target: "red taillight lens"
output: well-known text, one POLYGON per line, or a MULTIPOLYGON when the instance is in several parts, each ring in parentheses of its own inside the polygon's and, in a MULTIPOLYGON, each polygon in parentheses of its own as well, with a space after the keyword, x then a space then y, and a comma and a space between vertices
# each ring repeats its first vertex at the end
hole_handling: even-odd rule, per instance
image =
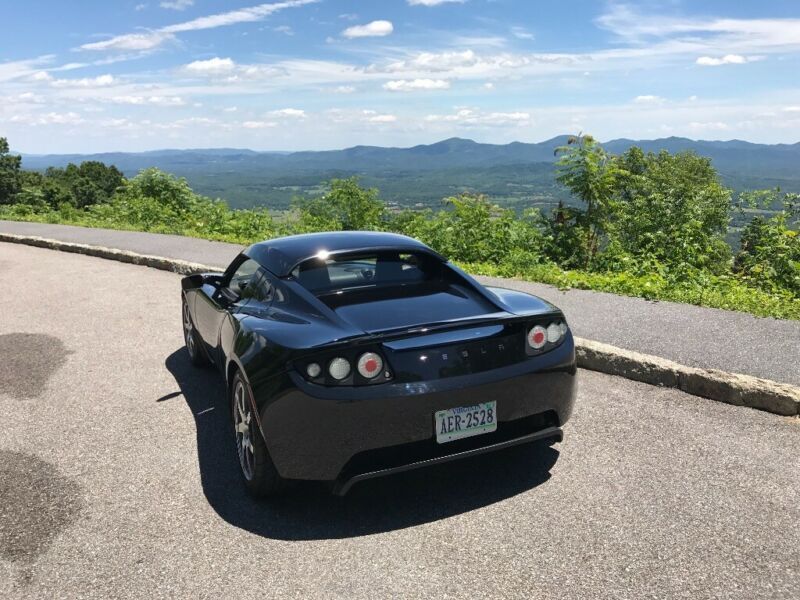
POLYGON ((527 340, 530 347, 534 349, 540 349, 547 343, 547 332, 545 328, 539 325, 535 325, 528 333, 527 340))
POLYGON ((381 357, 375 353, 369 352, 362 355, 359 359, 357 365, 357 370, 362 377, 369 379, 376 377, 383 370, 383 362, 381 357))

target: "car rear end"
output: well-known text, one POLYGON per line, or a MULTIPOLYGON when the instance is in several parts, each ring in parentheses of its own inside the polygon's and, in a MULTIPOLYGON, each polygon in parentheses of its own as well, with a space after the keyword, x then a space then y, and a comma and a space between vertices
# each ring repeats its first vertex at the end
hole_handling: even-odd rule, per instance
POLYGON ((263 392, 271 397, 261 410, 261 424, 273 463, 284 478, 336 481, 338 493, 344 493, 355 481, 540 439, 560 440, 562 427, 572 412, 576 387, 576 370, 573 338, 560 311, 543 303, 521 315, 509 312, 485 290, 476 288, 447 265, 431 266, 416 258, 391 253, 389 257, 353 257, 342 271, 339 263, 324 277, 295 278, 291 285, 302 286, 314 294, 328 310, 365 333, 309 350, 292 360, 284 376, 263 392), (388 285, 381 284, 381 261, 405 261, 382 271, 393 273, 388 285), (355 270, 363 280, 330 282, 331 278, 355 270))

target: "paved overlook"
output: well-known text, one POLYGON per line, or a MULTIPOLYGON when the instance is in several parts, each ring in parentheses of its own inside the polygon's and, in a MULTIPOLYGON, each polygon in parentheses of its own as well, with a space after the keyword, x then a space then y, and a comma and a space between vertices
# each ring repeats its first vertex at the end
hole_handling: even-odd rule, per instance
POLYGON ((564 441, 551 448, 534 444, 359 484, 344 498, 331 497, 321 485, 301 484, 288 496, 268 502, 252 501, 241 484, 222 381, 213 371, 191 368, 181 335, 179 279, 176 274, 90 257, 0 242, 0 274, 14 292, 4 294, 0 334, 0 599, 69 598, 396 598, 645 599, 796 599, 800 583, 800 421, 582 370, 574 416, 566 425, 564 441))
MULTIPOLYGON (((668 302, 655 302, 605 293, 581 290, 561 291, 551 286, 515 280, 479 277, 483 283, 519 289, 536 294, 556 304, 563 309, 576 335, 635 351, 660 356, 689 366, 719 369, 800 385, 800 322, 756 317, 742 313, 668 302)), ((179 236, 32 223, 0 221, 0 232, 37 236, 71 242, 102 246, 223 267, 241 250, 242 246, 179 236)))

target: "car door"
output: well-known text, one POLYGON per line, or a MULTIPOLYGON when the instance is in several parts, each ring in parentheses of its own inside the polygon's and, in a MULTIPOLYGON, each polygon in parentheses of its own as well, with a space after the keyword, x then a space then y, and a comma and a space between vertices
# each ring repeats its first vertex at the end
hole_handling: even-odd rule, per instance
POLYGON ((195 303, 196 327, 202 339, 209 357, 218 368, 224 368, 225 360, 221 345, 220 333, 223 327, 250 299, 248 288, 252 289, 259 275, 258 271, 261 266, 255 261, 243 255, 233 263, 224 276, 219 286, 208 284, 203 286, 203 293, 198 295, 195 303))

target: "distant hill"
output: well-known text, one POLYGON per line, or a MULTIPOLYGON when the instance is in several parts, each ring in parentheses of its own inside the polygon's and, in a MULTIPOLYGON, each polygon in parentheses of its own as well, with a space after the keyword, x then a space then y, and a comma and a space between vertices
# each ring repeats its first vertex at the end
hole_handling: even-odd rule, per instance
MULTIPOLYGON (((186 177, 196 191, 214 197, 224 198, 237 207, 265 205, 278 209, 285 208, 294 195, 318 193, 320 183, 333 177, 360 175, 365 184, 378 187, 384 199, 403 205, 437 206, 443 197, 467 190, 489 194, 502 204, 522 208, 530 206, 545 207, 568 197, 554 180, 554 149, 565 144, 568 136, 560 136, 538 143, 485 144, 462 138, 451 138, 432 144, 403 148, 360 146, 334 151, 260 152, 244 149, 161 150, 137 153, 108 153, 88 155, 23 155, 23 168, 38 170, 94 159, 115 165, 130 177, 146 167, 155 167, 186 177)), ((788 191, 800 191, 800 144, 757 144, 738 140, 708 141, 671 137, 653 140, 618 139, 605 142, 604 146, 613 153, 620 153, 635 145, 647 151, 667 150, 671 152, 690 150, 711 158, 726 184, 736 189, 753 189, 779 186, 788 191)))

